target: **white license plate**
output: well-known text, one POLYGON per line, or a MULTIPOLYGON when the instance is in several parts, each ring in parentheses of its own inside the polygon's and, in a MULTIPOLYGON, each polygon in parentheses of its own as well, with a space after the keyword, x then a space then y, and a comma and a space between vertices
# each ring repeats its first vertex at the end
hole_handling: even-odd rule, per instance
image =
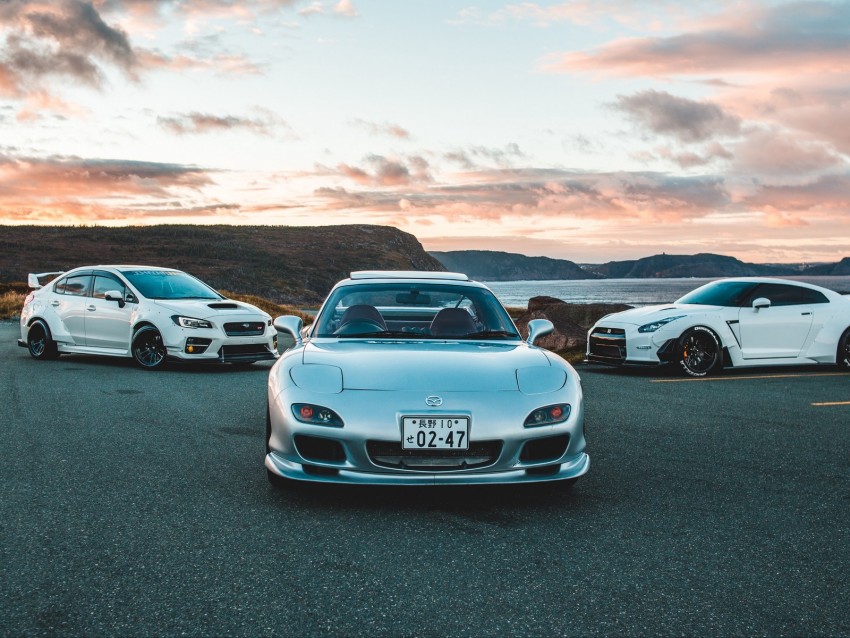
POLYGON ((402 448, 423 450, 434 449, 460 449, 465 450, 469 448, 468 436, 469 418, 458 416, 446 417, 422 416, 402 417, 402 448))

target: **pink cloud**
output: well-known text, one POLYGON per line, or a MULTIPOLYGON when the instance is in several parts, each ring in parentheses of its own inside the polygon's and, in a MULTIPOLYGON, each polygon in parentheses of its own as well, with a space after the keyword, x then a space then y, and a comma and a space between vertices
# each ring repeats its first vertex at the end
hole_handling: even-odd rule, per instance
POLYGON ((782 77, 803 73, 833 73, 850 71, 850 48, 848 44, 846 4, 821 2, 799 2, 767 8, 740 9, 706 20, 692 32, 669 37, 620 39, 588 52, 568 52, 551 55, 541 63, 544 70, 561 73, 596 72, 626 76, 677 77, 692 75, 709 76, 716 74, 732 75, 753 73, 770 74, 782 77))

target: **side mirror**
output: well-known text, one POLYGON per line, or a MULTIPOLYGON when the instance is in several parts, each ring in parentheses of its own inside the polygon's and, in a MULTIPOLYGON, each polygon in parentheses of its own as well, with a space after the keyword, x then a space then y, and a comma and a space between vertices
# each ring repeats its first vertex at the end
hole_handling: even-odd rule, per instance
POLYGON ((118 306, 122 309, 125 305, 125 301, 122 293, 116 290, 111 290, 106 292, 104 296, 105 300, 110 301, 114 301, 118 302, 118 306))
POLYGON ((765 308, 769 308, 771 305, 771 301, 764 297, 755 299, 752 303, 752 307, 757 313, 761 309, 765 308))
POLYGON ((273 325, 278 332, 289 334, 294 340, 296 345, 301 345, 302 341, 302 337, 301 333, 303 326, 303 322, 301 318, 293 315, 286 315, 274 318, 273 325))
POLYGON ((528 333, 529 331, 527 342, 533 345, 536 340, 553 332, 554 330, 554 326, 551 321, 544 319, 535 319, 528 322, 528 333))

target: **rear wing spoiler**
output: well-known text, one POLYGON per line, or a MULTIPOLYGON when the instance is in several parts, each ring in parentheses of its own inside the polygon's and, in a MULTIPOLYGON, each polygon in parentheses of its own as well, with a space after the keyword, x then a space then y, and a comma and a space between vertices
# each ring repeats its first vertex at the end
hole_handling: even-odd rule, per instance
POLYGON ((39 289, 43 287, 39 279, 61 275, 65 272, 63 271, 60 272, 32 273, 28 273, 28 286, 32 289, 39 289))

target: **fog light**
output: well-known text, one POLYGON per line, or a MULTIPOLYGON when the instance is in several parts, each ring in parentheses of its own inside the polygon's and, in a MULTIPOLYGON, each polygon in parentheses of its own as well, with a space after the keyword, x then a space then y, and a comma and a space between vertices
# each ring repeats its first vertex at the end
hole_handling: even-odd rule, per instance
POLYGON ((185 352, 189 354, 201 354, 205 352, 213 341, 210 339, 194 337, 190 337, 186 339, 185 352))

